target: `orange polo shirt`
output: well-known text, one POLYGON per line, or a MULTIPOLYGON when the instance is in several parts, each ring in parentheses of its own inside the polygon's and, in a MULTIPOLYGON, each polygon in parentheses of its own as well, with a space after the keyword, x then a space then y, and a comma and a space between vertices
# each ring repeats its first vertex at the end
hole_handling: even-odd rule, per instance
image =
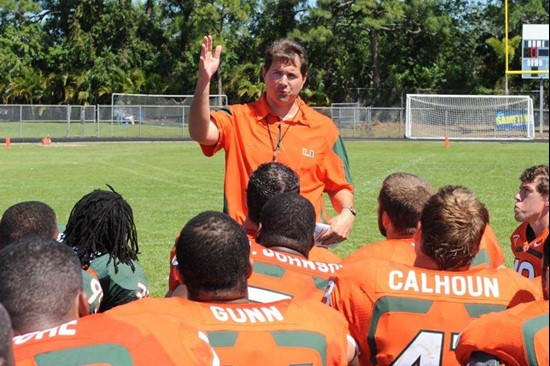
POLYGON ((353 192, 347 154, 337 128, 331 119, 307 106, 300 98, 296 100, 300 110, 291 121, 283 121, 271 111, 264 95, 258 100, 248 104, 231 105, 226 109, 211 113, 211 119, 219 129, 220 135, 218 142, 212 146, 200 145, 205 156, 212 156, 221 149, 225 149, 224 211, 242 225, 247 215, 246 192, 250 174, 261 164, 275 160, 292 168, 300 178, 301 194, 311 202, 315 208, 318 220, 324 207, 323 192, 336 192, 342 189, 347 189, 353 192))

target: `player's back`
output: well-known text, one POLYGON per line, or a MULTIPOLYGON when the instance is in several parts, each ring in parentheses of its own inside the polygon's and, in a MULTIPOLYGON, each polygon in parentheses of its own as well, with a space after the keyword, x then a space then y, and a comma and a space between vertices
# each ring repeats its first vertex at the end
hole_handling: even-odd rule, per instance
POLYGON ((540 300, 519 305, 502 312, 485 315, 471 322, 469 326, 461 333, 456 355, 458 360, 461 364, 466 364, 470 358, 473 352, 483 352, 494 356, 506 365, 515 366, 549 365, 549 302, 544 300, 540 300))
POLYGON ((114 263, 115 259, 107 254, 94 258, 86 270, 99 280, 103 291, 103 299, 100 305, 99 311, 102 312, 119 305, 145 297, 149 295, 148 283, 147 278, 140 264, 136 261, 132 261, 133 267, 128 264, 117 262, 116 267, 114 263))
POLYGON ((413 239, 412 238, 388 239, 366 245, 347 256, 341 263, 345 266, 354 263, 374 258, 394 262, 410 265, 413 265, 416 257, 413 239))
POLYGON ((250 300, 256 302, 271 302, 289 298, 302 299, 314 299, 321 301, 325 289, 328 283, 328 279, 342 266, 337 263, 328 263, 310 260, 294 254, 264 247, 252 240, 251 245, 251 256, 253 263, 253 272, 248 281, 248 292, 250 300))
POLYGON ((330 365, 342 365, 347 363, 346 357, 348 331, 346 322, 341 315, 320 302, 288 300, 265 304, 243 303, 214 303, 198 302, 175 297, 160 299, 148 298, 113 309, 110 311, 121 316, 148 310, 184 317, 191 320, 208 335, 210 343, 220 358, 222 365, 330 365))
MULTIPOLYGON (((414 265, 416 255, 412 236, 406 238, 392 239, 388 239, 366 245, 346 257, 341 264, 345 265, 367 259, 374 258, 410 265, 414 265)), ((487 225, 481 240, 478 252, 472 261, 471 267, 481 267, 498 268, 504 265, 504 254, 491 227, 487 225)))
POLYGON ((471 319, 492 311, 502 311, 512 304, 531 301, 540 295, 540 290, 511 270, 482 268, 456 272, 428 270, 375 259, 344 266, 338 273, 326 293, 331 305, 343 313, 349 322, 352 335, 359 344, 362 352, 360 358, 361 364, 417 364, 438 364, 451 365, 456 364, 454 349, 458 335, 471 319))
POLYGON ((55 327, 14 337, 13 341, 15 358, 18 365, 73 365, 96 364, 127 365, 217 365, 217 357, 207 342, 206 335, 180 318, 157 314, 153 317, 144 312, 127 319, 105 314, 90 315, 55 327))

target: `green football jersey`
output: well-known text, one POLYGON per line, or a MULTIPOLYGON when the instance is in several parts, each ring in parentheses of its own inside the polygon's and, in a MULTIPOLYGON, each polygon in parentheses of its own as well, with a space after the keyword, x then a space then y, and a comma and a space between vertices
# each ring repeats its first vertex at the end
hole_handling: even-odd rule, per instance
POLYGON ((99 280, 87 272, 82 269, 82 279, 83 289, 87 297, 88 302, 89 306, 89 314, 93 314, 98 312, 103 296, 103 290, 99 281, 99 280))
POLYGON ((120 305, 145 297, 149 296, 148 282, 145 274, 141 266, 135 261, 133 261, 134 271, 131 266, 118 261, 115 271, 114 259, 109 254, 105 254, 91 260, 89 268, 96 273, 102 288, 104 296, 99 308, 99 312, 103 312, 116 306, 120 305))

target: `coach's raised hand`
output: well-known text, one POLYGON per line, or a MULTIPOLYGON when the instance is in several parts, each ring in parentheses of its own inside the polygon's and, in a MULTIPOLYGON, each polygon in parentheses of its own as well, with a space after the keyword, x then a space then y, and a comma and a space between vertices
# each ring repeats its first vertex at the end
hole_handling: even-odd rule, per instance
POLYGON ((216 46, 213 52, 213 46, 212 35, 204 36, 203 42, 201 46, 201 50, 199 66, 199 78, 205 78, 209 81, 219 68, 220 62, 220 58, 222 49, 221 45, 216 46))
POLYGON ((189 123, 189 132, 192 139, 203 145, 209 146, 216 144, 219 138, 219 131, 215 124, 210 119, 210 109, 209 100, 211 79, 218 69, 220 64, 220 59, 222 48, 220 44, 213 49, 212 35, 209 35, 204 37, 201 47, 199 66, 198 78, 194 95, 190 108, 189 123))

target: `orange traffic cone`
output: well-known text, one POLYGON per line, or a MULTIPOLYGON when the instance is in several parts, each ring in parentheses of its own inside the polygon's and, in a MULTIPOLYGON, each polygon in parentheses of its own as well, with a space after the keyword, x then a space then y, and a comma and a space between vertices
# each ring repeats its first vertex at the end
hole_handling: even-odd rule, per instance
POLYGON ((449 148, 450 143, 449 140, 448 136, 445 136, 444 143, 445 148, 449 148))
POLYGON ((51 140, 49 136, 45 136, 42 140, 42 145, 49 145, 51 144, 51 140))
POLYGON ((6 149, 10 149, 11 145, 11 139, 10 137, 6 137, 5 140, 5 145, 6 149))

